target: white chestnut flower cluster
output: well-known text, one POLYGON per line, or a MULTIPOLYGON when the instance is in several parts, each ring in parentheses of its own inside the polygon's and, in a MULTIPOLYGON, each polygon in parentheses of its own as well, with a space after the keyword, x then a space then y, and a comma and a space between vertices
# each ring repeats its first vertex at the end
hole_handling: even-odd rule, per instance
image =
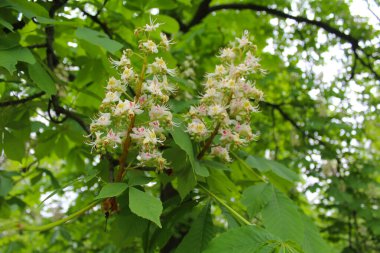
POLYGON ((98 117, 92 121, 90 128, 93 141, 91 143, 94 149, 101 153, 119 148, 122 153, 127 153, 131 149, 138 149, 138 154, 136 158, 141 166, 156 167, 159 171, 167 167, 167 162, 162 156, 159 147, 166 139, 167 130, 173 126, 172 114, 165 104, 169 99, 170 94, 175 90, 168 80, 168 75, 175 75, 175 70, 169 68, 163 58, 158 55, 161 50, 168 50, 171 42, 164 33, 159 34, 156 30, 161 25, 151 20, 149 24, 137 29, 135 34, 139 36, 139 51, 125 50, 119 60, 112 60, 113 64, 121 74, 119 78, 111 77, 107 83, 105 97, 100 105, 98 117))
POLYGON ((203 85, 205 90, 200 100, 199 105, 191 107, 189 111, 189 122, 187 126, 187 131, 193 139, 200 141, 204 141, 205 145, 209 145, 211 149, 210 155, 221 159, 225 161, 230 161, 230 150, 246 144, 255 138, 250 125, 251 118, 253 113, 258 112, 258 102, 263 99, 263 92, 255 87, 255 82, 252 80, 257 73, 264 73, 259 64, 259 60, 255 55, 255 47, 249 40, 249 35, 246 30, 241 38, 237 38, 229 47, 222 49, 219 56, 221 64, 216 66, 214 72, 206 75, 206 80, 203 85))

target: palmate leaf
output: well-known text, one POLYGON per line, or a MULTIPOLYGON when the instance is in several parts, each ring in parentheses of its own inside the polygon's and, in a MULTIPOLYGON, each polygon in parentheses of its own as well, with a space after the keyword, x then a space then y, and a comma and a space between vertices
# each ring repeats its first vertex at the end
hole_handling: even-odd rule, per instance
POLYGON ((178 127, 174 127, 170 132, 175 142, 181 149, 185 151, 188 156, 190 162, 193 169, 195 173, 201 176, 205 177, 209 176, 209 172, 205 166, 201 165, 195 157, 194 151, 193 148, 192 143, 189 136, 186 132, 181 122, 178 119, 174 122, 180 125, 178 127))
POLYGON ((152 196, 145 192, 139 190, 133 187, 129 188, 129 207, 132 212, 141 217, 149 220, 155 223, 161 228, 160 216, 162 212, 163 208, 161 201, 159 199, 152 196))
POLYGON ((242 197, 241 201, 247 208, 248 215, 251 217, 258 213, 260 211, 267 205, 273 194, 273 189, 271 185, 269 184, 262 183, 258 183, 245 189, 242 195, 242 197))
POLYGON ((97 199, 99 199, 113 197, 120 195, 122 193, 127 189, 128 185, 124 183, 108 183, 103 187, 96 198, 97 199))
POLYGON ((282 178, 290 182, 294 182, 298 180, 298 175, 294 172, 282 164, 275 161, 270 160, 259 157, 252 156, 248 156, 246 160, 247 164, 254 168, 258 169, 260 172, 267 173, 272 172, 282 178))
POLYGON ((275 236, 271 234, 267 231, 261 228, 254 226, 246 226, 230 230, 224 233, 213 239, 207 248, 203 253, 270 253, 274 252, 289 253, 302 253, 298 246, 293 243, 280 240, 275 236))
POLYGON ((95 45, 100 46, 100 47, 105 49, 111 53, 115 53, 123 47, 124 46, 120 43, 114 40, 108 38, 106 34, 87 28, 83 27, 79 27, 76 31, 76 36, 80 39, 88 42, 95 45))
POLYGON ((38 88, 39 88, 44 91, 49 95, 51 95, 55 94, 57 90, 54 82, 50 75, 48 73, 39 62, 36 62, 36 63, 28 65, 28 70, 30 78, 31 78, 38 88))
POLYGON ((30 64, 34 64, 36 62, 34 57, 32 53, 31 53, 29 49, 20 47, 16 47, 5 50, 0 50, 0 66, 3 67, 8 70, 11 74, 16 70, 16 66, 17 62, 21 61, 22 62, 26 62, 30 64))
POLYGON ((300 213, 298 212, 297 207, 285 194, 276 189, 272 185, 273 191, 272 196, 267 204, 262 211, 263 221, 265 226, 268 231, 276 235, 285 240, 292 240, 299 243, 303 243, 304 233, 304 224, 300 213))
POLYGON ((186 236, 183 239, 175 252, 178 253, 201 253, 205 248, 214 235, 214 229, 210 212, 210 204, 207 204, 203 209, 200 214, 194 222, 186 236))
POLYGON ((304 239, 302 245, 302 247, 305 253, 315 253, 326 252, 333 253, 337 251, 332 248, 331 248, 321 236, 317 228, 311 220, 310 218, 305 215, 301 215, 304 223, 304 239))
MULTIPOLYGON (((334 252, 326 242, 321 237, 317 228, 306 215, 299 211, 297 205, 283 193, 269 184, 265 188, 260 184, 256 187, 259 189, 272 188, 272 193, 266 205, 262 210, 263 221, 264 225, 268 231, 284 240, 291 240, 301 245, 305 253, 330 252, 334 252)), ((252 190, 247 191, 243 203, 247 204, 248 210, 250 210, 250 206, 254 200, 261 197, 247 195, 250 191, 252 194, 252 190)))

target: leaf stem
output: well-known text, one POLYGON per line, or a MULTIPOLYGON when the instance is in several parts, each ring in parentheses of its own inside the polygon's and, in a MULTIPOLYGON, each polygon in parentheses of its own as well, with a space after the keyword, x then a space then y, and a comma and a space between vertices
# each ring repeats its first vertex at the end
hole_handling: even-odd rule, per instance
POLYGON ((210 191, 205 187, 201 185, 198 186, 203 189, 206 192, 218 202, 226 208, 233 216, 240 221, 240 223, 244 224, 245 225, 254 225, 242 216, 236 211, 231 207, 223 200, 210 191))
POLYGON ((98 204, 101 201, 96 201, 91 203, 87 206, 68 216, 57 221, 43 225, 37 226, 32 225, 28 225, 18 224, 16 225, 19 230, 36 231, 45 231, 65 223, 83 214, 98 204))

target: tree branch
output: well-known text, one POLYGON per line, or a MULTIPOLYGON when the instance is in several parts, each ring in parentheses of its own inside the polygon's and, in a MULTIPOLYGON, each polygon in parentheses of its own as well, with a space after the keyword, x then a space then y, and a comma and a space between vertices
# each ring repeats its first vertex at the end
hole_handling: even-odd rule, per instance
POLYGON ((321 21, 313 20, 300 16, 295 16, 288 14, 276 9, 265 6, 254 4, 241 4, 239 3, 223 4, 209 7, 210 0, 209 2, 208 0, 201 3, 197 12, 191 22, 187 25, 183 31, 186 32, 193 26, 199 23, 209 14, 215 11, 222 10, 245 10, 262 11, 269 14, 282 18, 294 20, 300 23, 304 23, 316 26, 323 29, 328 32, 334 34, 338 37, 350 43, 354 49, 359 48, 359 40, 348 34, 346 34, 326 23, 321 21))
POLYGON ((99 16, 101 12, 105 6, 107 4, 108 0, 105 0, 100 8, 97 10, 95 15, 92 15, 84 10, 85 9, 81 8, 79 9, 95 23, 99 25, 104 32, 106 33, 109 38, 112 38, 112 33, 106 23, 102 22, 99 18, 99 16))
POLYGON ((23 104, 36 98, 42 97, 45 93, 46 92, 40 92, 25 98, 17 100, 12 100, 1 102, 0 103, 0 107, 4 107, 16 105, 23 104))
POLYGON ((298 123, 283 110, 279 104, 273 104, 269 102, 262 101, 261 103, 262 105, 271 107, 279 112, 281 116, 293 126, 296 130, 300 132, 303 137, 307 137, 316 141, 320 144, 324 146, 326 148, 332 151, 333 151, 329 145, 329 144, 317 138, 308 132, 303 129, 302 128, 302 127, 298 125, 298 123))
POLYGON ((63 107, 59 104, 59 101, 57 96, 52 96, 51 101, 50 99, 49 104, 48 113, 49 117, 53 122, 58 124, 63 122, 68 118, 69 118, 77 122, 81 127, 87 134, 91 134, 87 124, 84 121, 78 114, 63 107), (65 115, 65 118, 61 119, 62 120, 56 119, 50 114, 50 109, 52 104, 54 111, 57 115, 58 116, 61 114, 65 115))

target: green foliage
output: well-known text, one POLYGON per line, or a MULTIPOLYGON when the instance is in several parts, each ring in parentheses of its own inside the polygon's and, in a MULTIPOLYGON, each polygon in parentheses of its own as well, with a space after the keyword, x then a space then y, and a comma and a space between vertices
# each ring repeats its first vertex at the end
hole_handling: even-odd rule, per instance
MULTIPOLYGON (((0 252, 176 252, 219 252, 267 252, 311 253, 332 252, 380 252, 380 187, 379 72, 379 25, 375 16, 360 17, 353 14, 351 1, 296 1, 280 0, 262 1, 202 0, 108 1, 46 1, 2 0, 0 7, 0 252), (92 140, 87 137, 91 120, 96 118, 109 77, 118 74, 109 59, 118 59, 124 49, 138 50, 135 29, 149 22, 151 18, 162 25, 158 29, 175 42, 170 51, 157 56, 167 59, 168 67, 177 69, 177 75, 167 79, 177 90, 168 102, 176 123, 168 132, 166 141, 159 147, 169 164, 167 170, 138 166, 136 149, 131 148, 126 163, 127 167, 123 180, 115 181, 119 171, 121 150, 117 148, 107 153, 96 154, 89 144, 92 140), (259 104, 260 112, 250 119, 258 140, 233 153, 231 164, 206 155, 202 160, 197 158, 205 143, 192 140, 186 130, 185 115, 191 105, 197 105, 205 75, 213 71, 219 60, 216 56, 233 38, 241 36, 244 30, 248 30, 256 46, 261 65, 268 73, 257 77, 256 86, 265 92, 265 100, 259 104), (192 66, 188 56, 195 62, 192 66)), ((378 13, 379 5, 373 1, 363 1, 362 6, 378 13)), ((133 66, 142 66, 142 59, 133 59, 133 66)), ((125 92, 133 97, 133 86, 125 92)))
POLYGON ((163 209, 162 204, 160 200, 152 196, 146 192, 141 191, 133 187, 129 188, 129 207, 132 212, 141 217, 149 220, 161 227, 160 216, 163 209))
POLYGON ((123 193, 128 187, 128 185, 124 183, 108 183, 101 189, 96 199, 100 199, 118 196, 119 195, 123 193))
POLYGON ((183 239, 176 250, 176 252, 187 253, 201 253, 206 247, 214 235, 214 226, 212 222, 212 218, 210 214, 210 204, 207 204, 193 223, 189 231, 183 239))
POLYGON ((250 252, 255 253, 274 252, 293 253, 291 252, 298 253, 304 252, 298 248, 298 246, 290 242, 280 240, 276 237, 264 230, 254 226, 246 226, 235 229, 233 229, 227 232, 223 233, 214 239, 212 241, 209 246, 203 253, 212 253, 217 252, 222 253, 226 252, 246 253, 250 252))

